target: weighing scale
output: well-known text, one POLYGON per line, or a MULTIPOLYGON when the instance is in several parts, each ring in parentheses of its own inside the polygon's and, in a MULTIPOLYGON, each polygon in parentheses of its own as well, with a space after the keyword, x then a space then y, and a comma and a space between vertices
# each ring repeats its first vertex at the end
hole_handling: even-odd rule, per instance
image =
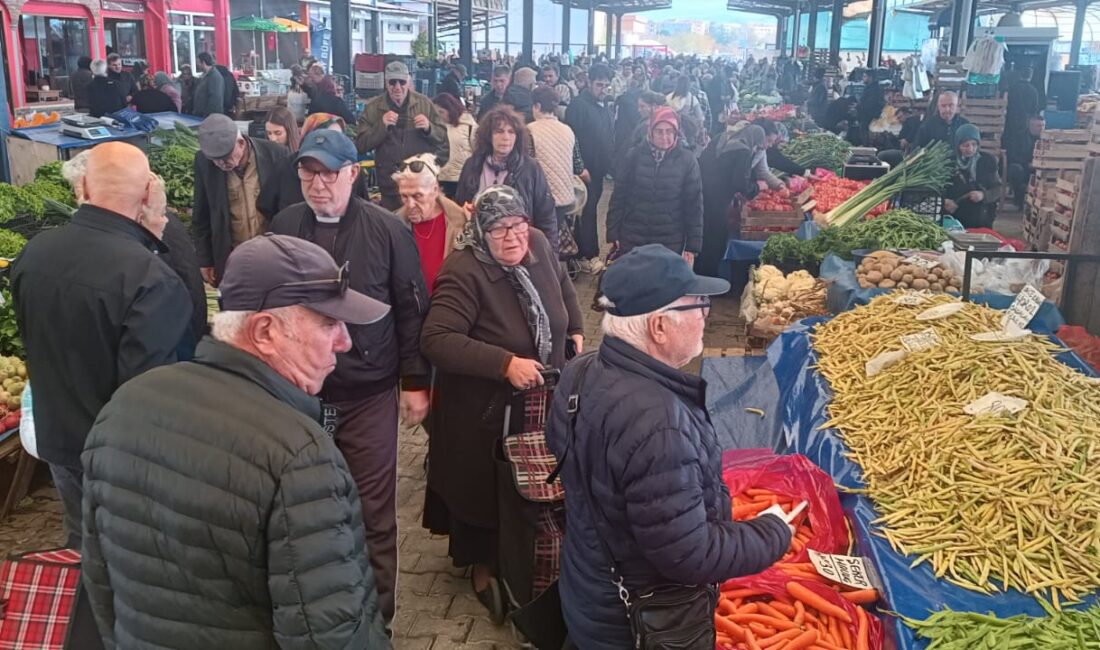
POLYGON ((876 149, 869 147, 852 147, 843 171, 844 178, 856 180, 871 180, 883 175, 890 169, 889 165, 878 160, 876 149))
POLYGON ((89 140, 96 140, 110 137, 111 133, 107 127, 110 122, 98 118, 80 114, 63 116, 61 120, 60 133, 72 137, 89 140))

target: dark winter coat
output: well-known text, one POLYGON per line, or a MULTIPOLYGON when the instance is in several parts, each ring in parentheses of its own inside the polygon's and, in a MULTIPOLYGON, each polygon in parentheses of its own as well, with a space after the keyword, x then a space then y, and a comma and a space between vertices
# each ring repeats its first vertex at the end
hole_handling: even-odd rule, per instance
POLYGON ((354 123, 356 118, 342 97, 317 89, 312 95, 308 110, 308 114, 323 113, 327 113, 341 117, 349 125, 354 123))
POLYGON ((197 260, 193 242, 186 226, 173 210, 167 210, 167 223, 162 240, 168 250, 161 255, 162 260, 181 278, 187 290, 192 306, 190 326, 184 347, 181 351, 180 360, 189 360, 193 354, 195 345, 205 335, 208 328, 208 306, 204 283, 197 260))
POLYGON ((950 144, 954 142, 954 135, 959 126, 970 123, 967 119, 957 114, 949 125, 937 113, 925 118, 922 122, 917 136, 916 147, 923 148, 935 142, 941 141, 950 144))
POLYGON ((449 72, 440 84, 437 94, 447 93, 460 100, 464 100, 463 85, 463 81, 458 78, 453 72, 449 72))
POLYGON ((357 487, 330 435, 320 426, 321 404, 252 355, 209 338, 201 342, 195 361, 156 370, 124 385, 100 414, 84 452, 83 580, 106 648, 232 648, 236 650, 298 648, 389 649, 367 550, 357 487))
MULTIPOLYGON (((221 278, 225 263, 232 249, 232 220, 227 184, 227 174, 231 172, 222 171, 200 151, 195 154, 194 171, 195 181, 192 220, 192 233, 200 267, 214 267, 217 279, 221 278)), ((256 159, 262 196, 265 185, 278 180, 278 172, 284 161, 291 156, 290 150, 279 144, 254 138, 248 138, 256 159)), ((264 213, 265 218, 269 219, 275 215, 264 213)), ((262 213, 264 204, 259 204, 262 213)))
POLYGON ((706 383, 698 377, 669 367, 615 337, 605 338, 594 358, 582 357, 566 367, 554 395, 546 442, 563 467, 561 478, 565 491, 567 520, 560 583, 562 608, 572 642, 584 650, 620 650, 633 647, 625 610, 612 581, 600 536, 612 551, 627 588, 635 599, 653 588, 666 584, 702 585, 762 571, 781 557, 791 542, 788 525, 771 515, 740 523, 731 522, 731 499, 722 477, 721 450, 705 406, 706 383), (589 363, 581 389, 575 437, 567 436, 568 396, 575 392, 580 363, 589 363))
POLYGON ((225 92, 226 82, 221 72, 215 67, 209 68, 196 80, 192 97, 192 113, 197 116, 204 117, 214 114, 225 114, 225 92))
POLYGON ((956 170, 951 185, 943 196, 956 202, 958 207, 952 216, 958 220, 967 228, 990 228, 994 220, 997 202, 1000 198, 1003 184, 997 169, 998 162, 992 155, 980 151, 973 179, 961 170, 956 170), (981 191, 984 195, 982 201, 976 203, 964 197, 971 191, 981 191))
MULTIPOLYGON (((322 394, 328 401, 348 401, 367 397, 395 388, 400 378, 407 389, 422 389, 429 385, 430 368, 419 350, 421 330, 428 307, 428 294, 422 275, 417 246, 412 232, 397 216, 367 201, 353 197, 341 219, 332 256, 338 265, 349 264, 350 288, 390 305, 392 310, 380 321, 367 325, 348 325, 353 349, 337 356, 337 369, 327 378, 322 394)), ((270 231, 315 242, 316 216, 306 203, 300 203, 281 212, 271 221, 270 231)))
POLYGON ((611 113, 606 107, 595 99, 591 92, 584 90, 572 101, 566 111, 565 123, 571 127, 581 148, 581 153, 586 167, 594 178, 601 178, 613 170, 615 146, 614 139, 615 133, 611 113))
POLYGON ((147 88, 137 92, 133 97, 131 103, 135 109, 139 112, 148 114, 153 113, 178 112, 175 102, 166 94, 157 89, 147 88))
POLYGON ((135 221, 87 203, 77 210, 70 224, 44 232, 30 241, 11 267, 12 294, 20 332, 26 349, 28 375, 34 377, 35 421, 39 456, 46 462, 79 468, 80 454, 96 416, 120 385, 152 368, 176 362, 179 345, 190 322, 192 307, 183 280, 158 257, 167 247, 135 221))
POLYGON ((623 252, 644 244, 659 243, 679 254, 686 251, 696 253, 701 251, 703 235, 703 208, 702 185, 698 160, 686 149, 679 144, 667 152, 660 164, 654 159, 651 145, 647 143, 631 150, 619 172, 610 201, 607 224, 607 241, 612 242, 618 241, 623 252))
POLYGON ((101 117, 121 110, 126 107, 125 95, 117 82, 106 77, 95 77, 88 86, 87 93, 89 113, 92 117, 101 117))
MULTIPOLYGON (((421 343, 424 355, 437 367, 430 429, 429 487, 446 501, 450 513, 464 522, 486 528, 497 528, 497 511, 494 444, 502 434, 505 402, 513 390, 505 378, 506 367, 514 356, 531 359, 539 357, 515 289, 502 269, 479 261, 470 249, 461 249, 447 256, 435 286, 431 308, 424 326, 421 343)), ((551 367, 564 367, 567 335, 582 333, 582 315, 571 280, 541 233, 530 230, 531 262, 526 266, 549 317, 552 336, 551 367)))
MULTIPOLYGON (((559 249, 558 224, 554 200, 544 173, 537 161, 524 154, 510 158, 512 165, 502 183, 515 189, 523 199, 529 213, 533 225, 543 233, 554 250, 559 249)), ((461 171, 454 199, 459 205, 472 201, 479 191, 481 176, 487 155, 477 151, 466 162, 461 171)))
POLYGON ((697 258, 695 268, 698 273, 713 276, 719 275, 719 263, 724 256, 730 236, 740 234, 730 229, 739 223, 739 215, 731 215, 731 209, 735 209, 734 201, 738 194, 750 200, 759 189, 752 179, 753 155, 748 149, 736 148, 728 139, 720 137, 712 140, 699 159, 702 183, 704 214, 704 226, 702 255, 697 258))

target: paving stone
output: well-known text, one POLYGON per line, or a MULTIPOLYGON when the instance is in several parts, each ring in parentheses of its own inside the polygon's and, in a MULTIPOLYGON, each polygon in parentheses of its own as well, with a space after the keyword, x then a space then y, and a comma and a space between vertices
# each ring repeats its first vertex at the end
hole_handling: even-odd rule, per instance
POLYGON ((473 623, 467 641, 469 643, 492 643, 507 647, 519 647, 515 635, 511 627, 507 624, 500 626, 494 625, 487 617, 478 617, 473 619, 473 623))
POLYGON ((476 598, 473 594, 469 593, 455 595, 447 615, 450 618, 462 616, 483 617, 487 616, 487 609, 476 598))
POLYGON ((430 573, 443 573, 461 577, 467 576, 467 568, 455 567, 451 558, 445 555, 436 556, 426 555, 420 555, 418 560, 415 565, 411 564, 404 565, 402 570, 417 574, 430 573))
POLYGON ((398 590, 397 611, 407 610, 412 613, 418 613, 436 616, 441 618, 446 616, 451 608, 453 596, 449 595, 426 595, 416 593, 403 585, 403 579, 399 579, 398 590))
POLYGON ((447 639, 457 642, 465 642, 471 626, 472 619, 468 617, 449 619, 418 613, 414 622, 407 636, 411 638, 424 637, 433 637, 437 639, 447 639))
POLYGON ((434 582, 429 593, 433 596, 451 596, 470 593, 471 588, 469 579, 462 577, 458 577, 449 573, 436 573, 434 582))
POLYGON ((429 637, 412 639, 406 638, 394 638, 394 650, 431 650, 435 639, 429 637))
POLYGON ((398 578, 399 589, 407 590, 419 596, 428 596, 431 591, 431 586, 435 579, 435 574, 413 574, 401 572, 398 578))

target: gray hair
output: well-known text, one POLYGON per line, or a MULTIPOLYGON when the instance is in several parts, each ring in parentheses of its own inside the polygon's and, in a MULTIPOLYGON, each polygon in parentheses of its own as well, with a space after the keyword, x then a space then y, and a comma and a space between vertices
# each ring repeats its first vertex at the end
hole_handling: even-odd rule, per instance
MULTIPOLYGON (((214 314, 212 318, 211 329, 212 336, 217 340, 225 343, 234 344, 239 341, 241 335, 248 322, 249 318, 261 312, 255 311, 222 311, 214 314)), ((289 306, 269 309, 262 311, 271 315, 286 324, 292 323, 299 313, 300 305, 289 306)))
POLYGON ((91 64, 90 68, 94 76, 101 77, 107 76, 107 61, 103 59, 96 59, 91 64))
POLYGON ((434 186, 438 187, 439 182, 438 180, 439 168, 433 154, 425 153, 408 158, 403 162, 408 163, 416 161, 424 163, 425 167, 418 173, 413 171, 407 166, 391 175, 392 180, 397 183, 403 180, 419 180, 421 187, 427 189, 434 186))
POLYGON ((525 67, 515 71, 513 78, 513 82, 518 86, 530 89, 534 87, 537 77, 536 71, 530 68, 525 67))
MULTIPOLYGON (((87 163, 91 153, 91 149, 86 149, 69 160, 64 162, 61 168, 61 174, 65 181, 80 195, 79 186, 81 181, 86 174, 87 163)), ((84 198, 79 196, 77 198, 84 198)))
MULTIPOLYGON (((605 311, 601 325, 604 336, 611 336, 621 339, 635 348, 644 350, 648 341, 648 324, 650 317, 674 305, 684 298, 680 298, 649 313, 631 316, 617 316, 605 311)), ((600 304, 606 308, 614 306, 612 302, 601 295, 600 304)), ((681 317, 682 312, 667 312, 675 321, 681 317)))

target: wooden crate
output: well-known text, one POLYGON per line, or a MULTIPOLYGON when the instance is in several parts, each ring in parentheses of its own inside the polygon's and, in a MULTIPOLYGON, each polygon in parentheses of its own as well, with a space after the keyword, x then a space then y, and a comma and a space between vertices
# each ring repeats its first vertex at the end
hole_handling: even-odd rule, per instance
POLYGON ((934 86, 937 91, 948 90, 961 90, 967 79, 968 73, 962 66, 963 57, 953 56, 942 56, 937 58, 934 79, 934 86))
MULTIPOLYGON (((1075 254, 1100 254, 1100 159, 1090 157, 1086 162, 1080 181, 1077 199, 1073 212, 1075 216, 1072 225, 1067 250, 1075 254)), ((1100 283, 1100 264, 1083 264, 1077 264, 1073 284, 1065 287, 1066 300, 1064 312, 1068 323, 1083 326, 1094 335, 1100 335, 1100 291, 1096 291, 1100 283)))

